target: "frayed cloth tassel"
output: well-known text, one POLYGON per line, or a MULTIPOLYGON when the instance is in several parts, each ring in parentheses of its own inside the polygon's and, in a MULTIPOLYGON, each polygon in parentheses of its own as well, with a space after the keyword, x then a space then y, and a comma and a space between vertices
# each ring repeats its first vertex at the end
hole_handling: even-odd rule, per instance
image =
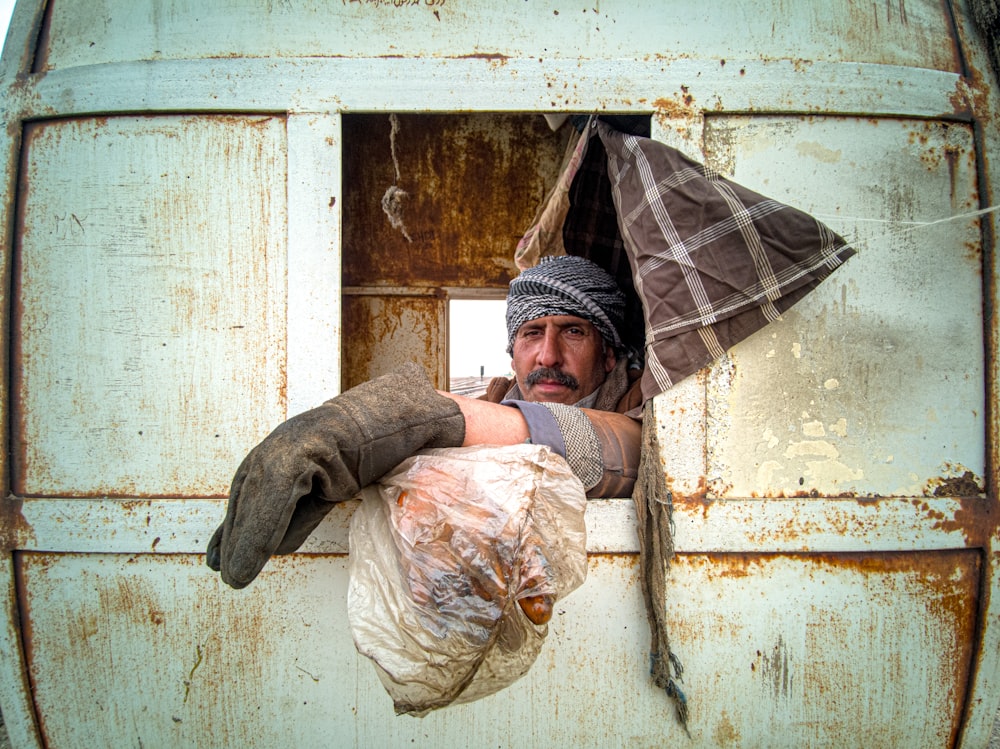
POLYGON ((675 707, 677 719, 688 735, 688 704, 686 696, 679 686, 683 670, 681 663, 670 647, 666 619, 666 574, 673 556, 672 498, 667 486, 659 456, 660 452, 656 432, 656 421, 652 399, 645 404, 643 421, 641 458, 633 498, 636 507, 639 544, 640 580, 651 632, 650 671, 654 685, 665 690, 675 707))

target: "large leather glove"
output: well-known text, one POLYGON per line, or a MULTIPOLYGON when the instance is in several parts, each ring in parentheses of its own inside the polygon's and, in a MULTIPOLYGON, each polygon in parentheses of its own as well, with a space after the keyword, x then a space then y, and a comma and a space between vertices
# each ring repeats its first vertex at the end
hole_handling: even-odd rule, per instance
POLYGON ((462 446, 466 425, 458 404, 435 391, 422 368, 410 363, 400 371, 371 380, 349 390, 319 406, 282 423, 244 458, 231 484, 226 518, 207 546, 206 562, 233 588, 242 588, 252 582, 272 555, 295 552, 336 503, 353 498, 361 488, 377 480, 403 460, 421 449, 462 446))

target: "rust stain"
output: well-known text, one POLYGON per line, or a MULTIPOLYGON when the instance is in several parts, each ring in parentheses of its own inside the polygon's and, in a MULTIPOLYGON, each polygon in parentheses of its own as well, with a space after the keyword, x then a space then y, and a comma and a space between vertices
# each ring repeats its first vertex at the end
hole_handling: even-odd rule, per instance
MULTIPOLYGON (((867 575, 874 574, 896 574, 905 573, 931 586, 947 585, 959 585, 958 580, 978 581, 982 564, 981 554, 975 548, 933 551, 822 552, 718 552, 678 553, 675 558, 683 560, 683 566, 692 569, 703 569, 712 578, 741 578, 768 573, 769 566, 787 559, 808 561, 813 569, 809 575, 841 570, 867 575)), ((974 585, 969 581, 970 587, 978 588, 978 582, 974 585)))
POLYGON ((693 492, 687 493, 678 491, 672 478, 669 473, 664 473, 666 486, 671 495, 672 501, 675 506, 682 506, 690 508, 701 506, 703 511, 707 516, 707 511, 712 502, 708 497, 708 491, 706 481, 704 477, 699 477, 698 483, 693 492))
POLYGON ((770 652, 762 652, 757 649, 755 660, 751 667, 754 672, 759 672, 761 677, 771 684, 774 698, 788 698, 790 689, 796 676, 789 666, 789 653, 783 638, 779 633, 777 642, 770 652))
POLYGON ((344 341, 350 342, 344 348, 342 381, 344 388, 351 387, 392 369, 405 361, 415 361, 424 365, 432 373, 443 346, 443 331, 439 330, 436 324, 442 302, 433 297, 373 297, 345 297, 342 306, 342 333, 344 341))
MULTIPOLYGON (((950 690, 955 705, 962 705, 970 672, 975 666, 976 642, 984 559, 977 549, 956 550, 856 553, 755 554, 741 553, 677 554, 674 564, 682 578, 686 573, 708 584, 729 579, 741 588, 754 585, 773 593, 776 609, 782 605, 784 592, 769 587, 771 577, 780 571, 787 572, 788 562, 801 563, 796 574, 801 581, 802 593, 828 580, 843 579, 873 607, 891 603, 891 591, 902 591, 925 612, 928 625, 948 633, 952 643, 941 659, 941 688, 950 690)), ((765 687, 777 697, 789 695, 796 674, 802 676, 808 689, 816 689, 818 683, 799 669, 791 670, 787 667, 783 640, 780 634, 774 647, 757 651, 749 666, 751 676, 762 679, 765 687)), ((711 612, 706 612, 704 620, 675 622, 673 634, 680 639, 698 640, 706 637, 705 628, 712 628, 711 612)), ((952 732, 956 731, 961 712, 956 710, 952 717, 952 732)), ((708 635, 726 637, 728 632, 720 629, 708 635)), ((903 665, 887 663, 885 668, 902 670, 903 665)), ((836 627, 832 621, 823 626, 836 627)))
POLYGON ((427 115, 397 115, 394 164, 390 141, 391 127, 388 115, 352 115, 344 117, 343 130, 344 237, 343 282, 346 286, 392 285, 421 287, 460 286, 503 289, 516 273, 512 251, 559 172, 568 134, 551 132, 542 117, 518 115, 427 115), (379 201, 392 184, 409 193, 405 221, 413 241, 409 243, 389 225, 379 201))
POLYGON ((741 735, 729 716, 728 712, 723 709, 719 722, 714 726, 712 737, 715 746, 723 747, 740 745, 741 735))
MULTIPOLYGON (((696 105, 694 96, 690 92, 689 86, 681 85, 680 92, 675 92, 674 97, 670 98, 661 97, 653 101, 654 111, 653 116, 661 127, 673 130, 683 137, 690 137, 692 128, 696 126, 702 115, 701 107, 696 105)), ((721 109, 721 102, 716 98, 716 110, 721 109)))
MULTIPOLYGON (((988 459, 989 473, 981 483, 977 478, 952 487, 962 507, 951 521, 940 521, 940 528, 962 531, 968 541, 986 549, 993 549, 992 542, 997 536, 1000 529, 1000 511, 997 506, 1000 483, 996 467, 1000 462, 995 441, 990 441, 988 459)), ((977 119, 982 129, 994 127, 995 109, 991 106, 994 76, 991 70, 982 71, 971 63, 971 56, 967 56, 964 77, 956 82, 954 91, 949 99, 957 116, 977 119)), ((973 260, 982 258, 984 250, 995 244, 996 238, 989 229, 991 221, 979 222, 982 245, 970 249, 973 260)), ((995 319, 987 326, 985 361, 994 363, 999 355, 995 319)), ((976 153, 969 154, 974 170, 989 173, 991 155, 987 150, 979 149, 978 158, 976 153)), ((995 314, 992 304, 991 288, 995 293, 996 278, 984 277, 987 287, 984 291, 985 315, 992 319, 995 314)), ((994 197, 990 180, 982 180, 980 185, 979 206, 993 205, 994 197)), ((988 397, 986 414, 989 434, 996 434, 998 429, 997 408, 988 397)), ((957 39, 956 42, 972 48, 982 43, 976 39, 957 39)), ((956 23, 956 30, 961 34, 964 26, 956 23)), ((950 492, 941 485, 942 492, 950 492)), ((993 564, 998 563, 994 555, 993 564)))
POLYGON ((23 499, 10 495, 0 502, 0 551, 7 552, 22 548, 35 539, 34 529, 23 516, 23 499))
POLYGON ((967 470, 960 476, 941 477, 929 483, 934 486, 933 495, 937 497, 976 497, 985 496, 985 489, 972 471, 967 470))
POLYGON ((950 533, 961 533, 965 539, 966 545, 975 548, 991 549, 1000 527, 1000 508, 994 499, 975 496, 957 496, 960 507, 955 513, 953 518, 941 517, 934 517, 937 513, 928 513, 929 519, 934 520, 932 527, 950 533))
POLYGON ((972 78, 962 78, 956 81, 954 90, 949 94, 948 98, 954 115, 961 120, 970 121, 978 118, 986 125, 991 119, 990 114, 988 90, 983 88, 984 84, 979 74, 974 73, 972 78))
POLYGON ((494 63, 506 64, 511 58, 509 55, 498 53, 469 53, 471 54, 458 55, 448 58, 451 59, 479 59, 494 63))
MULTIPOLYGON (((678 555, 674 564, 681 572, 700 570, 706 581, 732 579, 740 586, 757 585, 766 590, 771 575, 789 560, 798 560, 804 564, 799 576, 804 590, 851 573, 846 580, 874 606, 882 606, 883 581, 890 581, 888 590, 901 590, 922 607, 929 625, 948 633, 952 643, 940 659, 941 686, 953 694, 953 704, 963 704, 971 670, 976 667, 977 618, 979 614, 983 557, 976 549, 923 552, 788 554, 750 554, 746 553, 678 555)), ((778 698, 788 695, 796 673, 804 677, 808 688, 815 689, 819 683, 797 668, 792 672, 787 666, 780 636, 773 650, 759 650, 750 665, 750 673, 778 698)), ((702 639, 709 621, 680 622, 673 634, 682 639, 702 639)), ((950 716, 952 736, 957 730, 961 713, 958 709, 950 716)), ((774 589, 776 607, 781 605, 782 593, 774 589)), ((836 622, 825 625, 835 628, 836 622)))
POLYGON ((658 120, 681 119, 687 119, 697 115, 697 111, 694 106, 694 99, 687 86, 681 86, 681 94, 671 99, 661 97, 654 100, 653 105, 658 120))

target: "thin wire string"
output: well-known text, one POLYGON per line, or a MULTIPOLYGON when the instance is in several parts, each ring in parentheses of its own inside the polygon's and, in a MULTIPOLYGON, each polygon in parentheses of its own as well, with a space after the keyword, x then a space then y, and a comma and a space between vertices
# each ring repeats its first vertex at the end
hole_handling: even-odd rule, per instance
MULTIPOLYGON (((811 213, 815 217, 828 222, 833 220, 842 221, 851 221, 859 223, 874 223, 901 227, 865 240, 863 244, 869 245, 890 239, 900 237, 924 229, 943 224, 973 219, 996 212, 1000 209, 1000 204, 930 221, 910 221, 857 217, 829 214, 811 213)), ((855 242, 851 242, 852 246, 860 249, 855 242)))

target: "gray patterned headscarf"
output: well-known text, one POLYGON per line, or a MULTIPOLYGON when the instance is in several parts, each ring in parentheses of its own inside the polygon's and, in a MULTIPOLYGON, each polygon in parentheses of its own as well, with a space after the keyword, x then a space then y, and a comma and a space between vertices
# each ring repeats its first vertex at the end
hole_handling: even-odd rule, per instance
POLYGON ((553 315, 570 315, 589 320, 601 334, 605 342, 619 352, 624 348, 619 332, 624 322, 625 298, 612 277, 598 265, 582 257, 574 256, 545 256, 536 266, 526 269, 510 282, 506 316, 508 335, 507 353, 511 355, 516 332, 525 323, 538 318, 553 315))

